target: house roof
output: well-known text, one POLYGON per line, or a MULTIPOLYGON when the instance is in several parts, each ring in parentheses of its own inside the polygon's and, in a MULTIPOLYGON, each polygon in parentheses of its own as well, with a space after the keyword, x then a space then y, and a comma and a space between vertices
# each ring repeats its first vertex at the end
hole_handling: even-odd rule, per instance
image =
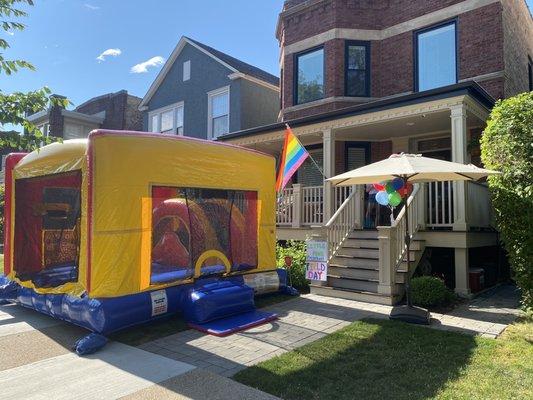
POLYGON ((234 76, 261 82, 272 89, 279 90, 279 78, 259 68, 235 58, 225 53, 190 38, 183 36, 178 43, 171 54, 139 105, 139 108, 145 107, 157 90, 186 44, 189 44, 209 56, 229 69, 234 74, 240 74, 234 76))
POLYGON ((287 123, 292 127, 303 126, 310 124, 351 116, 358 115, 420 103, 462 95, 470 95, 486 108, 490 109, 494 106, 495 101, 479 84, 474 81, 468 81, 435 89, 389 98, 373 101, 328 112, 316 114, 309 116, 258 127, 248 129, 231 133, 216 138, 222 141, 247 136, 251 136, 284 129, 287 123))
POLYGON ((99 100, 105 98, 109 98, 123 93, 130 97, 136 98, 140 100, 142 99, 140 97, 129 94, 128 94, 127 90, 122 89, 116 92, 112 92, 97 96, 93 97, 79 105, 73 110, 78 110, 88 104, 97 100, 99 100))

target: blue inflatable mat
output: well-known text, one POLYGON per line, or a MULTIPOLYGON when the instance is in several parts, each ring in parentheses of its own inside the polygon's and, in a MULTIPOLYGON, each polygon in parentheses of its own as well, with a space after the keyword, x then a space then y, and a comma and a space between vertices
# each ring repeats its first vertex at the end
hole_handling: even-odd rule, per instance
POLYGON ((222 337, 260 325, 274 320, 278 318, 278 314, 255 310, 244 313, 231 316, 224 318, 200 324, 189 323, 189 326, 194 329, 213 335, 222 337))

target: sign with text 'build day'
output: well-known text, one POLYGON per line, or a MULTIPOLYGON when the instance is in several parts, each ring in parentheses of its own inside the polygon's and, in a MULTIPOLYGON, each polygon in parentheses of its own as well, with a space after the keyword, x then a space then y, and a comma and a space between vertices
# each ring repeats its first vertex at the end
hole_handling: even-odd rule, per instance
POLYGON ((327 271, 328 249, 328 244, 326 241, 308 240, 306 243, 307 253, 306 278, 310 280, 319 281, 327 281, 327 271))

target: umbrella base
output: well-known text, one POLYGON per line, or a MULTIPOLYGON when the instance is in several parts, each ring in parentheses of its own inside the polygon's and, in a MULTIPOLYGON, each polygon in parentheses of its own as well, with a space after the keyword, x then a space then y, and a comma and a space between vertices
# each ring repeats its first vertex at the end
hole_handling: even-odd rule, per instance
POLYGON ((405 305, 400 306, 395 306, 391 311, 389 317, 392 320, 397 320, 413 324, 428 325, 430 324, 430 315, 429 311, 423 308, 405 305))

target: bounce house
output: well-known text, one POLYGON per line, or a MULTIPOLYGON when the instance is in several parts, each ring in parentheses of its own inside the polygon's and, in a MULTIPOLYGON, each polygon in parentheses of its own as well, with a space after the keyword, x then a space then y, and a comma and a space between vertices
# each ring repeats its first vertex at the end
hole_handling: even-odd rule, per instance
POLYGON ((252 150, 210 141, 148 133, 96 130, 87 138, 54 143, 28 154, 14 153, 6 158, 5 241, 5 277, 0 277, 0 300, 11 301, 84 327, 96 333, 105 334, 180 311, 192 326, 216 334, 223 335, 273 319, 275 315, 254 310, 254 294, 289 290, 285 270, 275 269, 275 161, 272 157, 252 150))

